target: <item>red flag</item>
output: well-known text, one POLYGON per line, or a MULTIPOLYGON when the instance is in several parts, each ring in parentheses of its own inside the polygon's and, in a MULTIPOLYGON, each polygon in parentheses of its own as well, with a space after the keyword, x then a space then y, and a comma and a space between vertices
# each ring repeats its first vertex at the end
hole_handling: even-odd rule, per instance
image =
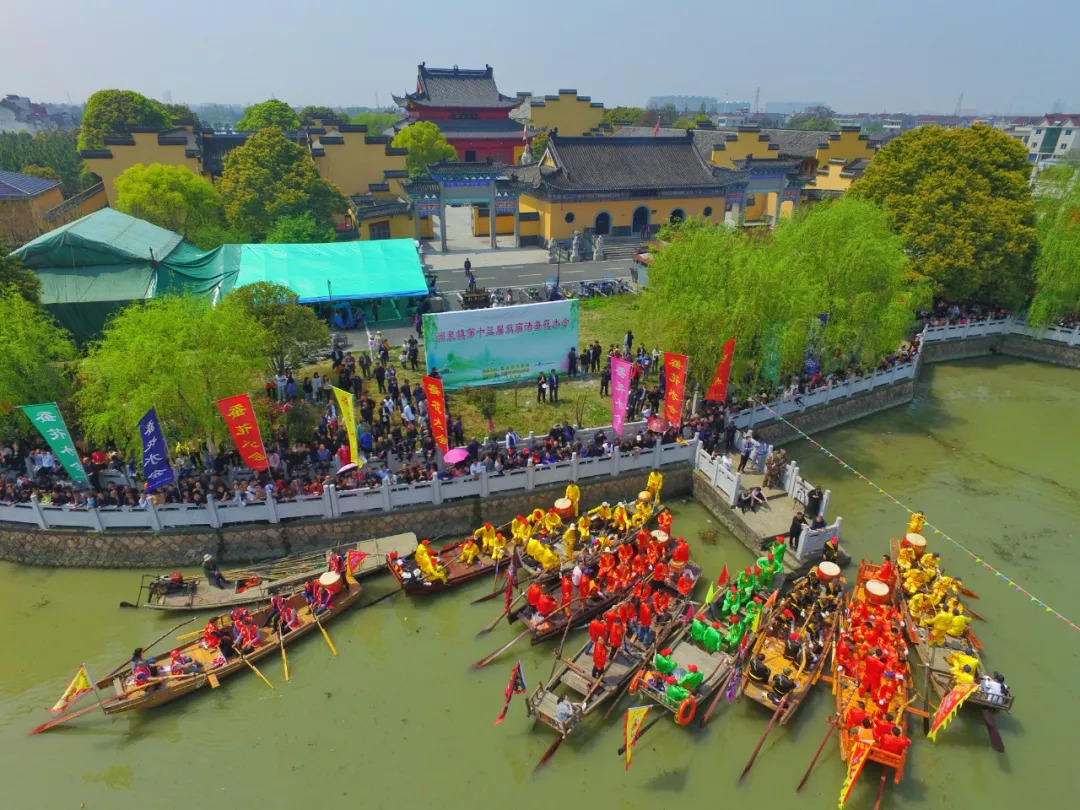
POLYGON ((722 357, 704 399, 721 402, 725 402, 730 373, 732 360, 736 339, 732 336, 723 346, 722 357))
POLYGON ((687 356, 668 352, 664 352, 664 372, 666 376, 666 386, 663 413, 664 418, 671 424, 677 426, 681 424, 681 415, 687 368, 687 356))
POLYGON ((440 449, 445 453, 449 450, 449 442, 447 418, 443 385, 441 379, 426 376, 422 376, 422 381, 426 394, 428 404, 429 418, 433 437, 440 449))
POLYGON ((717 581, 717 585, 722 589, 728 582, 730 577, 727 565, 725 563, 719 576, 717 581))
POLYGON ((504 693, 504 705, 494 724, 498 726, 504 719, 512 698, 516 694, 524 694, 527 690, 527 686, 524 679, 521 665, 519 661, 512 670, 510 679, 504 693))
POLYGON ((346 552, 346 561, 348 573, 355 574, 365 558, 369 556, 369 553, 359 551, 354 549, 351 549, 346 552))
POLYGON ((522 141, 527 143, 528 139, 528 135, 527 124, 523 124, 523 128, 522 141))
POLYGON ((655 126, 654 124, 653 137, 658 136, 660 125, 660 114, 658 111, 657 116, 657 120, 655 126))
POLYGON ((255 471, 265 471, 268 467, 268 462, 253 408, 249 397, 246 393, 216 401, 243 461, 250 468, 255 471))

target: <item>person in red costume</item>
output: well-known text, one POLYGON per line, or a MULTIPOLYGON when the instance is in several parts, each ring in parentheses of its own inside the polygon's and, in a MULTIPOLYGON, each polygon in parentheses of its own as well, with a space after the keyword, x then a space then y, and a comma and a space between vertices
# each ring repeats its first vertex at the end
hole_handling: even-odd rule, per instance
POLYGON ((572 599, 573 591, 573 584, 570 578, 564 575, 561 581, 561 596, 560 607, 564 608, 568 608, 572 599))
POLYGON ((652 601, 653 612, 658 615, 664 614, 669 606, 671 598, 669 594, 658 590, 653 594, 652 601))
POLYGON ((867 694, 874 695, 878 691, 885 668, 882 651, 876 649, 874 654, 867 657, 863 664, 863 672, 859 692, 860 696, 867 694))
POLYGON ((556 600, 546 593, 542 593, 537 602, 536 609, 539 616, 546 617, 556 610, 557 606, 556 600))
POLYGON ((670 532, 672 520, 672 515, 666 508, 658 515, 657 519, 658 525, 660 530, 670 535, 670 532))
POLYGON ((610 650, 617 652, 621 646, 625 632, 625 627, 621 620, 617 619, 611 624, 607 641, 610 650))
POLYGON ((667 565, 661 560, 656 563, 653 569, 653 578, 655 582, 662 583, 666 581, 669 575, 669 571, 667 565))
POLYGON ((898 688, 899 684, 898 678, 892 671, 885 671, 880 685, 877 690, 876 695, 877 704, 883 708, 888 707, 898 688))
POLYGON ((541 586, 534 582, 526 589, 526 599, 529 605, 535 609, 537 607, 539 599, 543 592, 541 586))
POLYGON ((589 625, 588 630, 590 641, 590 647, 586 649, 586 653, 590 652, 592 645, 595 645, 598 641, 602 641, 605 637, 607 633, 607 627, 605 623, 598 618, 593 618, 589 625))
POLYGON ((688 572, 684 572, 677 582, 677 591, 683 596, 688 596, 693 589, 695 581, 691 574, 688 572))
POLYGON ((894 725, 889 734, 883 735, 877 739, 877 744, 880 749, 898 756, 902 756, 912 741, 904 735, 899 727, 894 725))
POLYGON ((880 568, 875 577, 875 578, 889 585, 890 589, 893 587, 895 579, 895 569, 892 563, 891 558, 888 554, 885 554, 880 568))
POLYGON ((635 577, 640 577, 644 575, 646 568, 646 559, 641 553, 635 555, 631 563, 631 568, 632 572, 635 577))
POLYGON ((583 602, 589 597, 594 587, 594 582, 587 572, 583 573, 579 581, 578 587, 579 599, 583 602))
POLYGON ((678 537, 675 548, 671 556, 671 568, 679 572, 687 564, 689 557, 689 549, 688 545, 682 537, 678 537))
POLYGON ((637 552, 642 555, 646 555, 651 539, 651 535, 646 529, 642 528, 637 532, 636 541, 637 552))
POLYGON ((593 651, 593 660, 592 677, 597 678, 602 675, 607 665, 608 658, 607 649, 603 641, 596 642, 593 651))

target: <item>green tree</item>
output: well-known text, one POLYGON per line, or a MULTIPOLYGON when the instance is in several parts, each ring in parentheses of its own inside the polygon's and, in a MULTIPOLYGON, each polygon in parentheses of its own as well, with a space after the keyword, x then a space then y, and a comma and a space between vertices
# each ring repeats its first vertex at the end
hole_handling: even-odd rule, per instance
POLYGON ((862 128, 861 133, 873 138, 880 138, 884 132, 884 122, 880 119, 873 119, 862 128))
POLYGON ((1024 145, 1006 134, 981 124, 968 129, 925 127, 910 131, 885 145, 848 193, 882 205, 893 227, 902 237, 916 273, 932 281, 934 293, 950 300, 987 299, 1013 307, 1023 301, 1031 287, 1032 273, 1031 265, 1035 250, 1034 205, 1028 181, 1030 170, 1024 145))
POLYGON ((170 103, 163 105, 167 114, 170 124, 179 120, 192 121, 197 127, 200 123, 199 117, 188 105, 178 103, 174 104, 170 103))
POLYGON ((169 441, 209 439, 220 444, 228 434, 215 400, 250 390, 259 380, 259 370, 265 368, 267 336, 261 324, 238 306, 220 305, 215 308, 203 298, 166 296, 126 307, 108 322, 101 340, 91 345, 87 356, 79 364, 78 386, 74 397, 88 441, 99 446, 111 442, 133 454, 141 449, 136 422, 151 407, 155 407, 169 441))
POLYGON ((182 166, 153 163, 148 165, 135 164, 120 174, 115 181, 117 195, 115 206, 117 210, 148 221, 180 234, 201 248, 208 249, 217 245, 201 243, 215 226, 224 227, 224 203, 218 190, 208 181, 182 166))
POLYGON ((299 214, 279 217, 275 222, 266 236, 264 241, 268 243, 294 244, 309 243, 335 242, 336 236, 334 228, 317 223, 313 215, 309 210, 299 214))
POLYGON ((75 357, 75 348, 67 332, 60 328, 44 310, 24 297, 15 285, 4 283, 0 287, 0 343, 4 348, 4 360, 0 365, 0 434, 8 437, 32 435, 34 429, 17 408, 21 405, 61 400, 69 388, 64 365, 75 357))
POLYGON ((631 124, 635 124, 642 118, 646 111, 642 108, 625 106, 620 106, 609 109, 605 109, 601 121, 606 124, 614 124, 617 122, 623 122, 631 124))
POLYGON ((530 154, 533 161, 538 161, 542 158, 547 146, 549 137, 548 133, 545 132, 535 136, 530 143, 530 154))
POLYGON ((264 349, 268 357, 270 368, 274 374, 282 374, 288 368, 298 368, 308 363, 315 354, 327 346, 330 337, 327 325, 308 307, 298 303, 298 296, 286 286, 267 282, 258 282, 234 289, 226 298, 226 304, 237 307, 259 323, 265 331, 264 349))
POLYGON ((36 274, 24 265, 18 257, 11 252, 12 246, 0 235, 0 293, 14 291, 31 304, 40 304, 41 283, 36 274))
POLYGON ((54 170, 64 184, 63 193, 70 196, 85 187, 80 185, 80 172, 85 166, 76 148, 77 138, 76 133, 55 131, 34 134, 6 132, 0 134, 0 169, 8 171, 21 172, 25 166, 35 165, 54 170))
POLYGON ((686 113, 674 121, 672 125, 675 128, 687 129, 688 128, 697 128, 704 124, 708 124, 711 120, 708 115, 697 113, 686 113))
POLYGON ((246 108, 242 117, 235 126, 239 130, 250 131, 261 130, 268 127, 279 127, 284 130, 297 130, 300 126, 300 118, 294 110, 285 102, 275 99, 271 99, 246 108))
POLYGON ((1080 171, 1069 164, 1045 169, 1038 175, 1035 188, 1038 213, 1038 250, 1034 263, 1036 293, 1029 308, 1027 321, 1035 325, 1048 324, 1063 316, 1080 312, 1080 171))
POLYGON ((54 169, 36 164, 28 164, 22 168, 21 173, 30 176, 54 181, 58 183, 62 183, 62 178, 54 169))
POLYGON ((392 141, 392 147, 409 149, 405 164, 411 178, 424 178, 429 176, 428 166, 433 163, 456 160, 456 151, 435 124, 429 121, 418 121, 401 130, 392 141))
POLYGON ((831 117, 825 117, 802 115, 798 115, 790 117, 784 128, 792 130, 813 131, 838 131, 839 127, 831 117))
POLYGON ((337 112, 327 106, 316 106, 310 105, 304 107, 300 112, 298 116, 301 123, 312 121, 319 119, 328 122, 336 122, 345 118, 343 114, 337 112))
POLYGON ((350 124, 366 125, 370 133, 377 134, 381 134, 384 129, 391 126, 402 117, 401 115, 391 112, 372 111, 361 111, 351 116, 349 120, 350 124))
POLYGON ((78 149, 104 149, 104 137, 111 135, 122 135, 137 127, 147 127, 160 130, 171 126, 171 120, 165 106, 156 100, 148 98, 134 91, 110 89, 97 91, 88 99, 80 127, 78 149))
POLYGON ((305 149, 287 138, 278 127, 269 127, 254 134, 241 146, 234 149, 225 157, 224 170, 217 186, 225 202, 226 220, 231 228, 260 240, 264 238, 279 218, 310 212, 320 227, 330 226, 334 214, 344 214, 348 205, 344 196, 336 186, 321 178, 313 160, 305 149))

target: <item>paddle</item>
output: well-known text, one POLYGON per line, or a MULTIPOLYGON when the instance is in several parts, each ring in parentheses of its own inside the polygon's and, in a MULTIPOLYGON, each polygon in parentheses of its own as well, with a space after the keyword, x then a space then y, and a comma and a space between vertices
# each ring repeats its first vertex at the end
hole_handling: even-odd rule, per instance
POLYGON ((882 771, 875 803, 872 810, 879 810, 888 774, 888 769, 884 766, 882 766, 882 771))
POLYGON ((498 657, 516 643, 532 632, 532 628, 527 628, 517 636, 492 653, 473 664, 472 669, 477 670, 482 668, 498 657))
MULTIPOLYGON (((144 652, 150 649, 166 637, 182 627, 192 623, 196 617, 193 617, 183 622, 182 622, 169 630, 148 644, 141 648, 144 652)), ((131 662, 126 661, 122 664, 113 670, 105 676, 104 680, 110 679, 131 662)))
POLYGON ((534 772, 544 765, 553 755, 566 737, 560 734, 549 747, 541 758, 534 767, 534 772))
POLYGON ((976 594, 970 590, 965 587, 960 586, 959 591, 964 595, 970 598, 979 599, 980 597, 976 594))
POLYGON ((403 591, 403 588, 398 588, 378 597, 370 602, 362 606, 364 608, 371 607, 403 591))
POLYGON ((177 636, 176 641, 180 642, 189 640, 194 638, 200 635, 205 631, 202 630, 197 630, 177 636))
POLYGON ((284 679, 287 683, 289 680, 289 675, 287 658, 284 643, 284 634, 279 627, 279 642, 283 663, 284 679))
POLYGON ((744 768, 738 780, 740 783, 752 767, 761 748, 776 721, 786 706, 787 702, 787 695, 784 695, 781 699, 763 734, 753 752, 748 762, 744 768))
POLYGON ((239 647, 236 647, 236 651, 241 659, 270 689, 274 689, 273 685, 268 680, 258 669, 257 667, 248 660, 239 647))
POLYGON ((967 630, 968 635, 974 647, 979 650, 983 650, 984 646, 974 633, 970 630, 970 626, 967 630))
POLYGON ((1000 734, 996 727, 994 719, 994 714, 992 710, 983 708, 982 714, 989 736, 991 744, 995 751, 999 753, 1004 753, 1005 747, 1000 734))
POLYGON ((926 705, 926 714, 923 719, 923 730, 924 736, 929 734, 930 726, 931 706, 929 696, 930 667, 928 663, 924 665, 924 689, 923 693, 926 705))
POLYGON ((52 719, 38 726, 31 730, 30 734, 33 735, 43 732, 77 717, 81 716, 109 704, 120 700, 123 696, 112 696, 101 701, 67 714, 52 719))
POLYGON ((836 717, 829 720, 830 727, 815 753, 810 763, 801 780, 796 788, 796 792, 800 791, 808 779, 811 772, 815 765, 821 752, 832 735, 841 724, 848 708, 858 692, 858 684, 854 684, 850 695, 841 710, 837 713, 836 717))
POLYGON ((309 609, 315 622, 318 626, 331 651, 334 656, 339 655, 327 632, 320 621, 318 613, 314 609, 312 606, 309 609))

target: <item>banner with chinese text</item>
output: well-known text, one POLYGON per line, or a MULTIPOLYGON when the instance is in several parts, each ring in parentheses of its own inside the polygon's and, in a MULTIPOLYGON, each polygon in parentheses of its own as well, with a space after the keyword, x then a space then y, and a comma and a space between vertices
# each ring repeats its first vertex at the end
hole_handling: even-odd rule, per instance
POLYGON ((621 437, 624 426, 629 393, 629 384, 632 365, 629 361, 616 358, 611 358, 611 374, 612 423, 615 434, 621 437))
POLYGON ((448 426, 443 385, 442 380, 427 376, 422 376, 422 382, 425 391, 432 435, 437 445, 443 453, 449 451, 449 443, 448 426))
POLYGON ((570 347, 578 347, 578 300, 562 300, 551 302, 426 314, 423 318, 423 332, 428 371, 438 369, 447 391, 466 385, 495 384, 533 378, 540 372, 547 373, 553 369, 566 372, 570 347))
POLYGON ((174 483, 175 479, 169 460, 166 442, 157 417, 155 408, 151 408, 139 421, 139 431, 143 446, 142 466, 148 492, 162 486, 174 483))
POLYGON ((350 452, 350 462, 358 463, 358 449, 354 403, 354 397, 352 393, 340 389, 335 386, 331 386, 341 413, 341 420, 347 432, 350 452))
POLYGON ((262 471, 269 468, 265 450, 250 398, 246 393, 216 401, 218 406, 232 435, 243 462, 254 471, 262 471))
POLYGON ((21 406, 21 409, 40 432, 73 481, 89 484, 89 480, 81 463, 80 457, 74 445, 64 421, 55 402, 21 406))
POLYGON ((705 399, 718 402, 725 403, 730 374, 732 360, 736 339, 733 337, 724 343, 722 351, 722 357, 719 363, 715 374, 706 393, 705 399))
POLYGON ((676 427, 680 424, 687 370, 687 355, 663 352, 664 372, 666 376, 665 395, 663 410, 663 418, 676 427))

